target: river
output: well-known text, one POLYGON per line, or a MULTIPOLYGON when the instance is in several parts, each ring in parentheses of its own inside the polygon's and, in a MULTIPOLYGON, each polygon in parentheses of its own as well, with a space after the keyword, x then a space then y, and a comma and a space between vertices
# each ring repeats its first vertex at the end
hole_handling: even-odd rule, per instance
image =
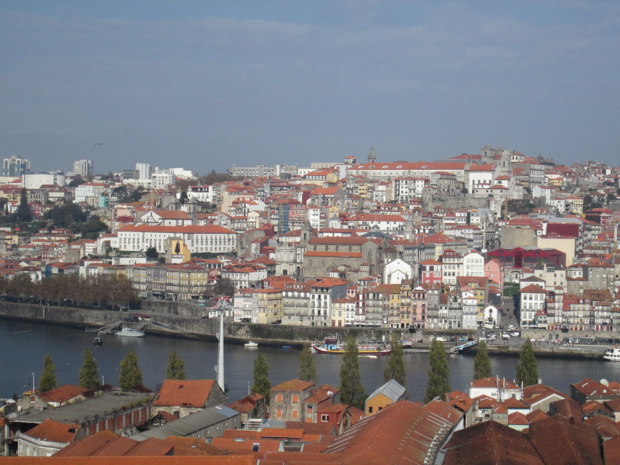
MULTIPOLYGON (((217 343, 173 338, 148 334, 143 338, 123 338, 111 335, 103 335, 103 346, 93 346, 94 334, 74 328, 1 319, 0 324, 0 397, 10 397, 31 388, 33 371, 37 385, 46 353, 51 356, 55 364, 58 384, 77 384, 79 371, 82 365, 82 353, 85 348, 92 349, 102 377, 107 384, 118 385, 119 363, 131 348, 138 354, 138 364, 142 371, 144 384, 151 389, 157 390, 165 376, 169 353, 175 351, 185 361, 186 379, 216 379, 217 343)), ((299 366, 299 351, 259 346, 259 349, 246 349, 241 345, 225 344, 225 377, 228 397, 230 401, 244 397, 252 380, 253 363, 258 353, 262 353, 268 363, 271 386, 296 377, 299 366)), ((620 364, 594 360, 565 360, 539 359, 538 364, 539 375, 544 383, 568 394, 570 384, 588 378, 620 381, 620 364)), ((406 353, 404 357, 407 379, 407 389, 410 400, 421 401, 425 393, 429 363, 428 353, 406 353)), ((459 355, 448 357, 451 389, 466 391, 473 372, 473 356, 459 355)), ((388 357, 359 358, 362 382, 368 395, 383 383, 383 373, 388 357)), ((319 383, 339 386, 342 356, 314 354, 319 383)), ((500 357, 490 359, 493 373, 510 380, 514 379, 517 357, 500 357)))

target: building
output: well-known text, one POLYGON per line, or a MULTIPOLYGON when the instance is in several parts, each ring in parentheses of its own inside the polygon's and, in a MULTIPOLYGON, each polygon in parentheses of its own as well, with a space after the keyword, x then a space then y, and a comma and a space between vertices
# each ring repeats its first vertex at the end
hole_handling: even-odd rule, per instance
POLYGON ((171 414, 178 418, 182 418, 196 412, 225 403, 227 397, 215 380, 170 380, 166 379, 163 383, 152 406, 152 416, 163 411, 171 414))
POLYGON ((406 394, 406 388, 401 385, 393 379, 390 380, 368 396, 365 402, 365 415, 369 416, 377 413, 387 406, 404 399, 406 394))
POLYGON ((14 155, 9 158, 5 158, 3 162, 3 170, 2 175, 9 177, 19 177, 30 172, 30 161, 23 158, 19 155, 14 155))
POLYGON ((280 421, 305 421, 304 403, 311 395, 316 383, 294 379, 282 383, 276 386, 271 388, 270 405, 270 413, 272 419, 280 421))
POLYGON ((78 175, 84 178, 93 175, 93 160, 79 160, 73 162, 73 168, 72 172, 74 176, 78 175))
POLYGON ((156 226, 141 225, 137 226, 127 226, 118 230, 118 237, 119 251, 145 251, 151 246, 161 252, 165 251, 166 240, 172 237, 179 237, 189 248, 192 253, 229 253, 237 250, 237 233, 226 228, 214 225, 200 226, 156 226))

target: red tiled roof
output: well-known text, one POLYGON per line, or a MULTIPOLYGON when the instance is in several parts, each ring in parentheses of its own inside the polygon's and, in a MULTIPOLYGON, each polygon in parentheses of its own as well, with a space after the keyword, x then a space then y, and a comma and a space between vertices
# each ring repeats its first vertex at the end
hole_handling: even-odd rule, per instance
POLYGON ((297 380, 299 379, 292 379, 294 380, 289 380, 282 383, 276 386, 271 388, 272 391, 277 390, 304 391, 311 388, 311 387, 315 386, 315 383, 307 381, 297 380))
POLYGON ((156 406, 174 406, 197 407, 204 408, 208 398, 215 384, 215 380, 165 380, 153 405, 156 406))
POLYGON ((119 229, 118 232, 134 232, 157 233, 184 234, 237 234, 237 233, 226 228, 214 225, 210 225, 200 226, 196 225, 180 226, 163 226, 141 225, 136 226, 128 225, 119 229))
MULTIPOLYGON (((79 386, 71 385, 63 385, 49 391, 38 394, 39 398, 49 403, 54 402, 62 403, 79 396, 83 395, 90 390, 83 388, 79 386)), ((72 266, 72 264, 66 264, 72 266)))
POLYGON ((79 424, 69 424, 61 423, 51 419, 47 419, 24 433, 21 433, 29 437, 45 441, 61 443, 70 443, 74 441, 81 427, 79 424))

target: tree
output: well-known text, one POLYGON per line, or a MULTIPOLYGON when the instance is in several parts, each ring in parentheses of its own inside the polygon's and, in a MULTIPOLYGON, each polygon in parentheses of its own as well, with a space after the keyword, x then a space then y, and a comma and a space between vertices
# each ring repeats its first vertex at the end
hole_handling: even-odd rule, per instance
POLYGON ((15 219, 20 222, 27 223, 32 221, 33 217, 28 201, 27 195, 27 191, 25 188, 21 190, 20 203, 15 213, 15 219))
POLYGON ((83 353, 83 364, 82 368, 79 373, 79 385, 84 388, 92 390, 98 388, 100 384, 99 381, 99 371, 95 360, 93 354, 91 350, 87 348, 83 353))
POLYGON ((159 254, 156 248, 154 247, 148 247, 145 253, 147 259, 152 260, 157 260, 159 256, 159 254))
POLYGON ((142 373, 138 365, 138 359, 134 350, 132 349, 121 362, 120 365, 119 386, 124 390, 129 390, 142 383, 142 373))
POLYGON ((166 379, 175 380, 185 380, 184 361, 177 355, 176 351, 169 354, 169 361, 166 374, 166 379))
POLYGON ((57 381, 55 373, 55 365, 51 358, 52 357, 48 354, 45 355, 43 369, 41 376, 39 380, 39 392, 46 392, 51 390, 57 387, 57 381))
POLYGON ((364 403, 367 397, 361 381, 358 356, 359 352, 357 344, 353 335, 348 335, 345 341, 345 352, 343 356, 343 361, 340 373, 341 381, 340 390, 342 403, 351 405, 360 409, 364 409, 364 403))
POLYGON ((310 346, 306 344, 303 348, 300 355, 300 365, 298 375, 299 380, 308 381, 317 382, 317 376, 316 367, 312 355, 311 351, 310 346))
POLYGON ((480 341, 478 345, 477 350, 476 356, 474 360, 474 379, 480 379, 489 377, 492 375, 491 370, 491 364, 489 355, 487 349, 485 341, 480 341))
POLYGON ((258 353, 258 355, 254 362, 253 371, 253 381, 252 392, 262 394, 265 398, 267 403, 269 403, 271 385, 268 374, 269 370, 267 363, 263 357, 262 353, 258 353))
POLYGON ((516 370, 517 384, 519 385, 528 386, 538 384, 538 375, 537 364, 532 344, 530 340, 526 339, 521 352, 519 360, 516 366, 516 370))
POLYGON ((446 393, 450 392, 449 377, 449 371, 445 349, 443 344, 444 343, 435 339, 432 343, 430 351, 430 368, 428 374, 428 384, 424 401, 426 403, 431 401, 436 397, 443 397, 446 393))
POLYGON ((392 351, 390 354, 389 360, 384 372, 384 381, 387 382, 393 379, 404 387, 406 377, 403 357, 404 351, 403 345, 400 341, 397 333, 393 333, 391 339, 391 345, 392 351))

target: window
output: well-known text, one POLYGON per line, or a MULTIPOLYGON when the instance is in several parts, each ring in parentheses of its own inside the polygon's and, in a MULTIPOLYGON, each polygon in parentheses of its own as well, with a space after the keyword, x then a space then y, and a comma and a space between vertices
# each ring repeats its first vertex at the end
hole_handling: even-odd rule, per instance
POLYGON ((328 422, 329 420, 329 415, 325 414, 322 414, 321 417, 321 422, 328 422))
POLYGON ((299 418, 299 414, 298 410, 293 410, 292 413, 292 417, 293 419, 297 419, 299 418))
POLYGON ((277 394, 276 397, 276 402, 283 402, 283 395, 281 394, 277 394))
POLYGON ((297 394, 293 394, 295 395, 292 395, 292 403, 295 404, 299 403, 299 396, 297 394))
POLYGON ((282 411, 281 409, 277 409, 276 412, 276 417, 278 418, 282 418, 282 411))
POLYGON ((369 406, 369 413, 373 413, 373 407, 371 406, 369 406))

